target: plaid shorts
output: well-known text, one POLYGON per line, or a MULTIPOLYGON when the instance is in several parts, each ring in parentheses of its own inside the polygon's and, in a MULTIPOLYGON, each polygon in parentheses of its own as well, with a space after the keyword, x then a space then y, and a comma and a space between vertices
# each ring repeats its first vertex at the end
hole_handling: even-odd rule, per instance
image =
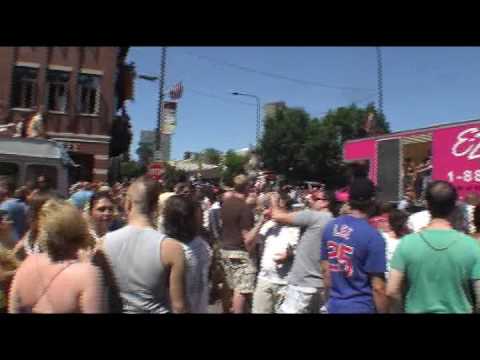
POLYGON ((227 282, 229 288, 237 291, 243 294, 249 294, 254 292, 255 288, 256 272, 257 270, 254 262, 251 258, 248 252, 244 251, 228 250, 221 250, 221 258, 227 282))

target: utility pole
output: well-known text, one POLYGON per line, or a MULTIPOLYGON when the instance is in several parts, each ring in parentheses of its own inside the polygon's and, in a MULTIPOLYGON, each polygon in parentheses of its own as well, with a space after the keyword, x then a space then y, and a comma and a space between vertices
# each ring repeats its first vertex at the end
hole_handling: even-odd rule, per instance
POLYGON ((376 47, 377 59, 377 77, 378 99, 378 110, 381 115, 383 115, 383 73, 382 54, 381 49, 380 47, 376 47))
POLYGON ((258 98, 257 103, 257 114, 256 141, 257 151, 259 146, 262 130, 263 129, 261 117, 260 101, 258 98))
POLYGON ((157 117, 157 124, 155 154, 155 160, 163 160, 163 156, 160 151, 162 149, 161 142, 161 129, 163 121, 163 112, 164 90, 165 74, 166 60, 167 48, 162 46, 161 51, 161 64, 160 68, 159 91, 159 99, 157 117))

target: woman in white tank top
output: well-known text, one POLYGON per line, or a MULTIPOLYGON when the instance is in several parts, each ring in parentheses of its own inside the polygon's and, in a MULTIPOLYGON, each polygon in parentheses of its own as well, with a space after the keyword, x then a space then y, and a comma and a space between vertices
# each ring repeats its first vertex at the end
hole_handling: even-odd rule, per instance
POLYGON ((179 195, 174 195, 169 198, 165 205, 163 213, 163 227, 167 236, 180 242, 184 250, 186 265, 186 282, 185 293, 189 313, 208 313, 209 291, 209 272, 212 254, 212 250, 208 244, 200 234, 202 219, 201 205, 193 200, 189 196, 179 195))

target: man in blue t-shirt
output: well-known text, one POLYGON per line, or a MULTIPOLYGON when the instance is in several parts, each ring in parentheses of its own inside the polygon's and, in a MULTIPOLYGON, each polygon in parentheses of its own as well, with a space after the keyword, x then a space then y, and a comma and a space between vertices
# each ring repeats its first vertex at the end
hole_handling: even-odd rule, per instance
POLYGON ((12 235, 13 241, 18 241, 24 235, 27 230, 27 209, 24 203, 23 203, 18 199, 12 197, 15 190, 15 184, 10 179, 6 178, 2 178, 0 181, 0 209, 7 213, 9 218, 13 223, 12 235))
POLYGON ((80 189, 73 194, 71 196, 69 200, 72 204, 76 206, 78 209, 83 210, 88 202, 89 202, 94 193, 91 189, 91 185, 87 182, 83 182, 85 183, 82 183, 80 189))
POLYGON ((351 208, 351 214, 342 216, 330 222, 325 228, 322 239, 321 254, 322 269, 324 273, 325 286, 329 292, 329 299, 326 306, 328 313, 382 313, 387 312, 388 305, 386 295, 384 274, 386 270, 386 256, 385 241, 378 231, 367 223, 367 214, 372 205, 375 192, 375 187, 371 181, 365 178, 355 179, 351 185, 349 193, 349 204, 351 208))

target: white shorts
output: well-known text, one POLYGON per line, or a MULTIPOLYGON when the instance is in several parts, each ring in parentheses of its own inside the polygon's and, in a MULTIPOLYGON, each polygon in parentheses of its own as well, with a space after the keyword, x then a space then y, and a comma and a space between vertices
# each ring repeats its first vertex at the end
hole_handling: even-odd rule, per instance
POLYGON ((320 310, 324 308, 325 300, 325 290, 322 288, 301 287, 292 285, 288 285, 286 291, 285 298, 279 309, 278 313, 291 314, 321 313, 325 312, 320 310))

